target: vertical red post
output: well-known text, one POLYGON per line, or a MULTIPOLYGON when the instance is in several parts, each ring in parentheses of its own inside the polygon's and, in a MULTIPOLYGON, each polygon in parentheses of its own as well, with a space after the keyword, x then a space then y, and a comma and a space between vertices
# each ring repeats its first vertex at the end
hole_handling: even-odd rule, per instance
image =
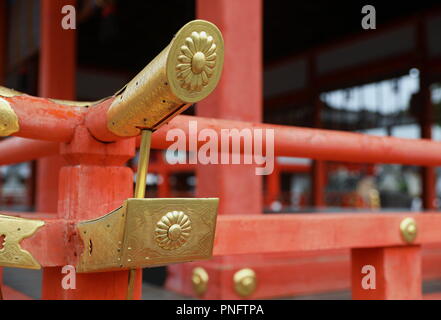
POLYGON ((320 208, 325 207, 325 198, 324 191, 326 184, 326 161, 314 161, 312 167, 312 179, 313 177, 312 186, 312 203, 315 207, 320 208))
MULTIPOLYGON (((37 207, 39 211, 56 212, 58 198, 58 216, 67 219, 89 219, 96 218, 120 206, 125 199, 133 196, 133 172, 122 165, 134 155, 135 141, 130 140, 110 145, 101 144, 91 137, 85 128, 78 127, 74 139, 70 144, 62 145, 64 160, 59 156, 41 160, 38 164, 37 189, 37 207), (60 174, 58 169, 64 166, 60 174)), ((41 0, 41 43, 40 66, 40 95, 60 99, 75 99, 76 31, 63 29, 61 23, 63 18, 62 9, 64 5, 75 5, 75 0, 41 0)), ((127 271, 93 274, 77 274, 77 288, 73 290, 64 290, 61 285, 63 275, 60 267, 43 269, 43 299, 125 299, 127 291, 128 275, 127 271)), ((140 298, 141 286, 141 272, 137 274, 135 298, 140 298)), ((81 254, 66 243, 66 254, 81 254)), ((75 228, 66 237, 67 241, 74 236, 75 228)))
MULTIPOLYGON (((312 200, 312 205, 318 208, 325 206, 325 188, 327 176, 326 161, 314 160, 313 162, 311 175, 312 179, 312 200)), ((308 70, 309 74, 309 86, 312 91, 313 117, 313 127, 318 128, 322 128, 321 114, 323 107, 323 103, 320 98, 320 93, 316 86, 316 67, 315 54, 311 54, 308 61, 309 66, 308 70)))
MULTIPOLYGON (((421 128, 421 138, 426 139, 432 139, 433 107, 431 97, 430 83, 427 78, 427 74, 425 69, 422 69, 422 71, 420 74, 420 94, 422 106, 421 107, 422 117, 420 126, 421 128)), ((422 169, 423 191, 423 205, 425 209, 431 210, 436 209, 435 205, 436 193, 436 182, 435 167, 423 167, 422 169)))
POLYGON ((161 175, 162 179, 161 183, 158 186, 158 198, 165 198, 170 197, 170 173, 168 169, 169 165, 164 161, 163 154, 159 154, 161 155, 158 158, 158 160, 160 169, 161 170, 157 173, 161 175))
MULTIPOLYGON (((85 127, 79 126, 76 130, 73 142, 61 145, 61 152, 68 164, 61 169, 60 176, 59 213, 63 219, 82 220, 88 220, 97 218, 121 206, 124 200, 133 196, 133 171, 124 165, 135 153, 135 140, 131 139, 109 144, 100 143, 93 138, 85 127)), ((46 268, 43 277, 43 299, 95 300, 112 299, 125 299, 127 293, 128 277, 128 271, 76 274, 76 290, 66 290, 62 288, 62 278, 66 275, 61 273, 61 267, 46 268)), ((73 225, 66 232, 65 242, 66 255, 74 261, 82 253, 80 249, 72 245, 74 237, 78 237, 75 226, 73 225)), ((141 295, 141 275, 139 271, 135 289, 135 298, 139 299, 141 295)))
MULTIPOLYGON (((421 138, 426 139, 432 139, 433 107, 431 97, 429 70, 427 63, 427 31, 424 17, 419 18, 417 31, 417 46, 420 69, 420 89, 419 96, 420 94, 421 112, 420 124, 421 134, 421 138)), ((435 167, 422 167, 423 195, 423 205, 425 209, 431 210, 435 209, 436 189, 436 184, 435 167)))
MULTIPOLYGON (((241 1, 229 0, 198 0, 197 5, 197 17, 215 23, 222 31, 225 43, 225 58, 222 78, 216 90, 206 99, 197 105, 197 116, 258 122, 262 122, 262 4, 260 0, 245 0, 241 1)), ((217 196, 221 198, 219 214, 257 214, 262 213, 262 178, 255 175, 255 168, 251 166, 233 165, 214 165, 210 166, 197 166, 198 183, 197 192, 199 196, 217 196)))
MULTIPOLYGON (((62 26, 62 20, 64 16, 62 12, 62 8, 67 5, 71 5, 75 6, 77 0, 62 0, 58 1, 42 0, 40 4, 41 15, 40 24, 41 31, 39 71, 39 96, 70 100, 75 100, 75 81, 76 77, 75 73, 76 63, 76 29, 71 29, 65 30, 62 26)), ((37 211, 54 213, 57 212, 58 182, 59 172, 64 160, 59 156, 53 156, 37 161, 36 188, 36 205, 37 211)))
POLYGON ((421 251, 420 246, 405 246, 403 247, 369 248, 357 249, 352 249, 351 255, 352 267, 352 298, 359 300, 399 300, 422 299, 422 274, 421 251))
MULTIPOLYGON (((262 0, 197 0, 197 17, 211 22, 217 25, 223 33, 225 44, 225 58, 222 78, 216 90, 206 99, 197 105, 197 116, 239 120, 254 122, 261 122, 262 116, 262 0)), ((197 167, 197 195, 201 197, 220 197, 219 214, 262 214, 263 207, 262 177, 255 174, 255 167, 248 165, 209 165, 197 167)), ((247 257, 240 262, 233 257, 219 257, 206 264, 202 263, 173 266, 169 267, 169 276, 167 282, 167 287, 173 290, 190 295, 194 294, 191 285, 191 271, 194 266, 203 266, 210 270, 210 283, 205 298, 237 298, 232 287, 233 283, 232 276, 239 268, 252 267, 255 263, 253 257, 247 257)))
MULTIPOLYGON (((75 72, 76 50, 76 34, 75 30, 64 30, 61 24, 63 16, 61 8, 65 5, 75 5, 76 0, 64 0, 60 1, 42 0, 40 3, 40 31, 41 35, 40 46, 39 77, 39 96, 71 100, 75 99, 75 72)), ((38 160, 36 167, 36 210, 40 212, 57 213, 59 173, 64 161, 59 155, 38 160)), ((43 269, 42 299, 52 299, 59 298, 62 296, 57 294, 61 288, 61 267, 43 269)))
POLYGON ((265 199, 265 205, 270 207, 273 202, 278 200, 281 194, 281 173, 276 160, 273 173, 267 176, 267 193, 265 199))

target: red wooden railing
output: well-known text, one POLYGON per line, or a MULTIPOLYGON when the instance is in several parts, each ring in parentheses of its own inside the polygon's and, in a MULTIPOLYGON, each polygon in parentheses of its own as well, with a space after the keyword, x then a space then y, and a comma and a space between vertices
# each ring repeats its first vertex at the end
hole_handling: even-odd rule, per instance
MULTIPOLYGON (((441 216, 437 213, 381 213, 380 214, 362 213, 345 214, 247 215, 219 216, 216 233, 214 255, 219 256, 227 255, 296 252, 337 249, 352 249, 352 290, 354 298, 407 299, 421 299, 421 245, 441 242, 441 216), (416 240, 410 245, 405 242, 400 233, 400 222, 406 217, 414 217, 417 224, 418 234, 416 240), (377 290, 365 290, 361 288, 362 265, 374 265, 377 271, 377 290)), ((184 116, 178 116, 167 125, 153 135, 153 147, 162 149, 171 144, 164 139, 168 129, 179 128, 185 131, 189 120, 198 120, 198 130, 206 128, 217 130, 229 128, 275 128, 275 155, 307 157, 315 159, 357 162, 388 163, 401 163, 419 165, 441 165, 441 143, 427 140, 411 140, 388 137, 377 137, 353 133, 262 124, 184 116)), ((90 132, 98 132, 97 138, 104 139, 108 134, 102 121, 88 121, 90 111, 57 104, 44 99, 27 97, 6 98, 19 116, 21 129, 14 137, 0 142, 0 150, 8 151, 0 153, 0 163, 7 164, 35 159, 59 152, 59 142, 63 142, 63 151, 72 146, 71 140, 82 139, 90 132), (21 138, 41 139, 58 142, 46 142, 21 138), (50 123, 51 130, 46 129, 50 123)), ((61 244, 66 238, 65 233, 83 214, 71 217, 42 214, 10 213, 18 216, 43 219, 48 223, 43 229, 32 237, 23 241, 23 247, 31 252, 45 268, 66 265, 70 261, 66 250, 82 244, 72 243, 67 247, 61 244)), ((93 111, 93 116, 99 119, 106 110, 105 106, 93 111)), ((92 215, 97 216, 106 212, 102 210, 92 215)), ((82 144, 87 144, 86 138, 82 144)))

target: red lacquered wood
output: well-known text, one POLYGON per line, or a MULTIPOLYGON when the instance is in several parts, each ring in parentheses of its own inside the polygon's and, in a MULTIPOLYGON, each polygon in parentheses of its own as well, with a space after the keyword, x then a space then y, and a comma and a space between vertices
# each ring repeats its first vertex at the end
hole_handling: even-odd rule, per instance
POLYGON ((60 0, 56 1, 46 0, 41 0, 41 42, 39 84, 39 92, 40 96, 44 97, 60 99, 74 100, 75 85, 76 79, 76 29, 62 29, 61 22, 65 16, 62 12, 62 8, 67 5, 76 5, 76 0, 60 0))
POLYGON ((351 255, 352 287, 352 298, 359 300, 399 300, 422 299, 422 286, 421 251, 420 246, 407 246, 403 247, 390 247, 353 249, 351 255), (362 287, 362 280, 368 273, 362 273, 362 268, 367 265, 375 267, 375 289, 367 289, 362 287))
POLYGON ((114 99, 113 97, 112 97, 90 108, 85 118, 85 123, 92 135, 97 139, 101 141, 116 141, 124 138, 117 136, 107 129, 107 112, 114 99))
POLYGON ((7 100, 19 119, 20 130, 13 135, 26 138, 60 142, 67 142, 71 140, 75 127, 82 123, 86 109, 82 107, 64 106, 47 99, 24 95, 3 99, 7 100))
MULTIPOLYGON (((250 122, 187 116, 176 116, 168 125, 162 127, 153 134, 152 147, 158 149, 166 149, 175 142, 166 140, 167 132, 172 129, 182 129, 188 136, 188 129, 189 121, 197 121, 198 132, 204 129, 213 129, 220 137, 221 129, 267 129, 274 130, 275 141, 274 139, 275 155, 282 156, 303 157, 312 159, 361 163, 392 163, 434 166, 441 166, 441 156, 438 151, 441 146, 440 142, 435 141, 371 136, 357 133, 276 125, 262 124, 250 122)), ((42 128, 43 122, 36 117, 35 124, 29 124, 28 134, 17 133, 18 136, 38 138, 43 140, 62 141, 66 142, 72 138, 73 128, 81 121, 84 110, 80 109, 79 113, 74 111, 74 120, 67 120, 66 125, 62 125, 61 129, 51 126, 52 131, 42 128)), ((98 113, 92 116, 92 111, 87 123, 89 128, 97 140, 106 141, 112 141, 120 139, 106 131, 106 123, 97 120, 104 118, 102 113, 94 111, 98 113), (92 121, 93 117, 98 117, 92 121)), ((203 145, 206 141, 198 141, 198 148, 203 145)), ((47 120, 59 121, 50 116, 47 120)), ((37 100, 39 105, 44 100, 37 100)), ((61 106, 53 104, 57 109, 61 106)), ((31 102, 28 107, 34 106, 31 102)), ((105 108, 101 106, 103 113, 105 108)))
MULTIPOLYGON (((133 173, 131 169, 123 166, 128 159, 134 156, 135 143, 133 139, 126 140, 112 144, 103 144, 93 139, 85 127, 78 127, 72 143, 63 145, 61 152, 69 164, 61 169, 60 180, 59 214, 63 219, 82 220, 97 218, 107 213, 121 205, 123 201, 133 195, 133 173)), ((125 299, 127 290, 128 278, 128 271, 87 274, 77 274, 77 290, 64 290, 61 286, 61 280, 63 276, 59 267, 45 269, 43 295, 43 299, 125 299)), ((74 263, 82 251, 82 245, 79 241, 73 223, 66 227, 66 232, 64 236, 65 254, 68 260, 74 263)), ((138 276, 136 298, 140 297, 140 280, 138 276)))
POLYGON ((14 137, 12 137, 7 139, 0 142, 0 154, 2 155, 0 158, 0 165, 12 164, 34 160, 51 155, 55 154, 59 152, 59 143, 14 137))
MULTIPOLYGON (((170 121, 169 125, 161 128, 153 134, 152 147, 159 149, 165 149, 174 142, 166 142, 167 131, 175 128, 182 129, 188 136, 188 124, 191 119, 197 121, 198 131, 205 129, 213 129, 220 137, 221 129, 250 129, 257 128, 274 130, 274 137, 275 155, 283 156, 301 157, 322 160, 362 163, 392 163, 436 166, 441 165, 441 155, 438 151, 441 147, 441 143, 436 141, 387 137, 380 137, 357 133, 279 125, 262 124, 240 121, 186 116, 182 115, 170 121)), ((201 141, 198 145, 202 145, 206 142, 201 141)))
POLYGON ((3 298, 5 300, 33 300, 32 298, 12 288, 8 286, 2 286, 3 298))
POLYGON ((405 245, 400 233, 400 222, 406 217, 414 217, 418 226, 418 234, 414 244, 424 244, 441 242, 441 235, 438 231, 441 226, 441 214, 408 214, 402 213, 392 214, 346 213, 344 214, 312 214, 249 216, 245 215, 235 216, 222 216, 218 218, 215 240, 214 254, 218 255, 285 252, 353 248, 396 246, 405 245))
MULTIPOLYGON (((400 222, 406 217, 413 217, 416 221, 418 229, 418 235, 413 244, 423 245, 441 243, 441 235, 438 231, 441 227, 441 214, 432 213, 418 214, 394 213, 375 214, 365 213, 347 213, 343 214, 288 214, 266 215, 222 215, 218 217, 214 246, 214 256, 292 252, 378 247, 406 246, 400 234, 400 222)), ((97 217, 118 207, 123 199, 130 197, 127 190, 107 185, 103 182, 101 191, 90 188, 83 193, 76 190, 83 186, 89 186, 98 178, 104 175, 101 171, 107 170, 110 178, 125 181, 130 176, 131 170, 124 167, 112 167, 88 165, 76 165, 63 168, 64 183, 62 184, 61 193, 73 192, 69 200, 65 197, 59 204, 60 212, 68 212, 69 216, 63 216, 67 221, 61 219, 47 219, 48 215, 19 215, 28 218, 42 219, 52 226, 52 230, 45 227, 30 238, 24 240, 27 250, 36 255, 51 244, 41 243, 52 238, 60 240, 61 229, 80 220, 89 219, 91 215, 97 217), (100 210, 82 209, 95 206, 96 199, 101 199, 101 203, 97 205, 100 210)), ((78 239, 73 239, 74 246, 78 247, 82 245, 78 239)), ((44 256, 40 253, 42 265, 47 265, 44 256)))
MULTIPOLYGON (((226 48, 223 74, 219 84, 214 92, 197 106, 196 112, 198 116, 256 122, 262 121, 262 40, 262 0, 245 0, 241 1, 223 0, 197 0, 196 5, 197 17, 212 22, 218 26, 222 32, 226 48)), ((256 175, 254 166, 246 165, 199 165, 196 170, 196 174, 198 182, 196 192, 198 197, 220 197, 219 210, 220 215, 248 214, 252 215, 261 214, 263 210, 262 177, 256 175)), ((182 277, 181 281, 191 280, 184 275, 184 266, 170 266, 174 271, 173 275, 169 277, 167 287, 171 288, 173 281, 172 277, 182 277)), ((222 288, 229 279, 217 277, 213 282, 222 288)), ((216 267, 219 271, 226 265, 220 260, 216 267)), ((251 266, 254 258, 250 257, 246 263, 251 266)))

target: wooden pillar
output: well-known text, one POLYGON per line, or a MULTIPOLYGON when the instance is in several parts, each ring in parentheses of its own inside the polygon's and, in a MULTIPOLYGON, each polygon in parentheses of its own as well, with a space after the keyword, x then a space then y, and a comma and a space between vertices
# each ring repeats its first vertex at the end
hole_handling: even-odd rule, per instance
MULTIPOLYGON (((198 0, 197 5, 197 17, 215 23, 223 33, 225 44, 225 58, 222 78, 216 90, 206 99, 197 105, 197 116, 257 122, 262 122, 262 4, 260 0, 245 0, 241 1, 229 0, 198 0)), ((197 177, 198 181, 197 192, 198 196, 214 196, 221 197, 219 214, 262 214, 262 178, 256 175, 254 166, 230 165, 217 165, 205 166, 199 165, 197 169, 197 177)))
POLYGON ((402 247, 370 248, 364 249, 352 249, 351 255, 352 267, 352 298, 359 300, 395 300, 422 299, 422 275, 421 250, 420 246, 404 246, 402 247))
MULTIPOLYGON (((421 105, 422 114, 421 112, 422 118, 420 123, 421 133, 421 138, 426 139, 432 139, 433 108, 431 97, 430 82, 428 81, 426 72, 424 68, 420 74, 420 94, 422 106, 421 105)), ((423 196, 423 205, 425 209, 430 210, 436 209, 435 205, 436 193, 436 180, 435 167, 422 167, 422 174, 423 188, 422 192, 423 196)))
MULTIPOLYGON (((312 205, 318 208, 325 207, 325 189, 327 177, 326 162, 319 160, 314 160, 312 166, 311 178, 312 178, 311 184, 312 188, 311 192, 312 196, 312 205)), ((320 93, 316 86, 316 67, 315 54, 311 54, 308 60, 308 72, 309 86, 312 92, 313 118, 313 128, 322 128, 322 124, 321 115, 323 107, 323 103, 320 98, 320 93)))
MULTIPOLYGON (((133 196, 133 172, 122 165, 134 154, 135 142, 131 140, 109 145, 101 144, 91 137, 86 129, 79 127, 71 144, 62 146, 65 159, 57 156, 39 160, 37 182, 37 210, 45 212, 56 212, 58 199, 58 216, 67 219, 92 219, 105 214, 121 205, 123 200, 133 196), (58 169, 63 166, 60 175, 58 169)), ((64 99, 75 99, 76 30, 64 30, 61 25, 63 15, 61 10, 64 5, 75 5, 75 0, 41 0, 41 42, 40 65, 40 96, 64 99)), ((124 299, 127 293, 128 275, 127 271, 106 273, 77 275, 77 290, 64 290, 61 285, 63 275, 60 267, 43 269, 43 299, 124 299)), ((140 298, 141 273, 137 272, 135 297, 140 298)), ((66 254, 81 254, 66 244, 66 254)))
MULTIPOLYGON (((75 96, 75 73, 76 47, 75 40, 76 34, 75 30, 65 30, 61 27, 61 23, 63 16, 61 10, 64 5, 75 5, 75 0, 64 0, 60 1, 40 0, 40 46, 39 69, 39 96, 70 100, 74 100, 75 96)), ((36 168, 36 189, 35 196, 36 210, 40 212, 53 213, 57 213, 59 173, 64 161, 61 156, 57 155, 37 160, 36 168)), ((61 266, 53 268, 43 268, 42 299, 50 299, 61 298, 59 291, 61 289, 61 266)))
POLYGON ((265 205, 270 207, 273 202, 278 200, 282 192, 281 187, 281 173, 276 160, 273 173, 267 176, 267 193, 265 199, 265 205))
MULTIPOLYGON (((124 165, 135 153, 135 139, 125 140, 110 144, 104 144, 97 141, 93 138, 85 127, 78 126, 72 143, 61 145, 61 152, 67 163, 62 169, 60 174, 59 215, 64 219, 88 220, 97 218, 121 206, 124 200, 133 196, 133 171, 124 165)), ((66 290, 61 287, 62 279, 65 275, 61 273, 60 267, 46 268, 43 277, 43 299, 71 299, 80 300, 125 299, 127 293, 128 277, 128 271, 76 274, 76 290, 66 290)), ((77 237, 76 230, 73 225, 66 233, 66 255, 74 261, 81 253, 81 249, 70 246, 70 239, 77 237)), ((141 295, 141 275, 139 271, 136 283, 135 298, 139 299, 141 295)))
POLYGON ((158 158, 158 164, 160 168, 158 174, 160 174, 162 178, 161 184, 158 185, 158 198, 165 198, 170 197, 170 177, 169 166, 164 160, 163 154, 160 154, 158 158))
MULTIPOLYGON (((429 72, 429 68, 427 64, 427 32, 425 19, 422 15, 418 21, 416 34, 417 40, 417 52, 419 61, 420 77, 419 76, 420 84, 419 101, 421 104, 420 108, 421 112, 420 123, 421 138, 426 139, 432 139, 433 109, 430 86, 431 82, 429 72)), ((432 210, 435 209, 436 190, 436 182, 435 167, 422 167, 422 181, 423 188, 422 193, 423 207, 428 210, 432 210)))
MULTIPOLYGON (((62 9, 64 5, 76 5, 76 0, 62 0, 58 1, 42 0, 40 4, 40 16, 41 42, 39 68, 39 96, 69 100, 75 100, 75 81, 76 77, 75 73, 76 63, 76 30, 71 29, 67 30, 63 29, 61 23, 63 18, 62 9)), ((59 156, 54 156, 43 159, 41 159, 37 162, 36 187, 36 211, 51 213, 57 213, 57 208, 58 186, 59 170, 63 164, 63 159, 59 156)))
POLYGON ((312 167, 312 205, 318 208, 322 208, 326 206, 325 199, 325 192, 324 192, 326 185, 326 161, 314 161, 312 167))
MULTIPOLYGON (((207 99, 197 104, 197 116, 258 122, 262 120, 262 0, 197 0, 197 17, 212 22, 218 26, 223 34, 225 45, 225 55, 224 68, 221 80, 215 91, 207 99)), ((197 197, 220 197, 219 214, 261 214, 263 210, 263 200, 262 177, 255 174, 255 167, 250 165, 198 165, 197 170, 197 197)), ((167 288, 189 295, 194 295, 191 283, 191 274, 193 267, 202 266, 209 269, 210 282, 207 293, 202 297, 215 299, 238 298, 234 293, 232 276, 237 269, 253 266, 261 257, 247 257, 240 261, 233 257, 221 257, 214 259, 207 263, 196 263, 169 267, 169 276, 167 280, 167 288)))

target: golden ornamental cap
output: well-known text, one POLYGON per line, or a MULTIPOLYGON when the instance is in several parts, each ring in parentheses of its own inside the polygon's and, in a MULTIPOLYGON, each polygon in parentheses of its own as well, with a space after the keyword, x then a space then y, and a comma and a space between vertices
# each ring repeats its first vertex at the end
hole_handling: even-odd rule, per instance
POLYGON ((224 58, 224 45, 222 35, 218 28, 212 23, 202 20, 194 20, 183 26, 174 37, 169 45, 120 91, 116 95, 107 113, 107 124, 110 131, 119 136, 134 136, 139 134, 141 129, 148 129, 154 131, 193 104, 207 97, 215 88, 220 80, 224 58))
POLYGON ((209 95, 215 88, 219 82, 223 66, 224 54, 224 45, 222 35, 219 29, 213 24, 207 21, 201 20, 196 20, 188 23, 177 33, 172 42, 167 62, 167 77, 169 78, 172 90, 179 98, 186 102, 194 103, 203 99, 209 95))

